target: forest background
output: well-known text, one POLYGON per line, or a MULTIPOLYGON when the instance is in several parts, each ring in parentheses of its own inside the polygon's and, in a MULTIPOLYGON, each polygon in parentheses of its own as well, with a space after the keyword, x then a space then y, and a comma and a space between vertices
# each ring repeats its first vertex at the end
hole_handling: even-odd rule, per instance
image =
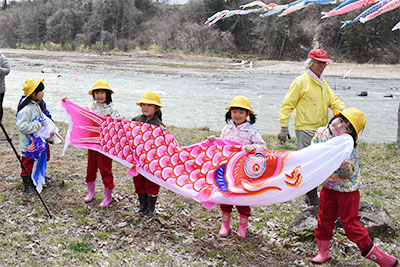
MULTIPOLYGON (((185 5, 171 5, 164 1, 138 0, 27 0, 17 1, 3 0, 0 12, 0 47, 64 50, 108 52, 109 51, 158 50, 158 52, 170 52, 200 54, 248 59, 291 60, 303 60, 311 48, 319 47, 326 49, 336 62, 381 63, 395 64, 399 62, 400 31, 391 31, 392 27, 400 20, 400 9, 393 10, 365 23, 355 23, 341 29, 341 21, 353 19, 362 12, 359 10, 321 20, 321 11, 330 11, 335 5, 313 5, 284 17, 273 16, 263 19, 256 14, 230 17, 209 27, 204 24, 207 18, 219 11, 239 9, 240 5, 250 2, 249 0, 189 0, 185 5)), ((275 0, 276 4, 286 4, 292 0, 275 0)))

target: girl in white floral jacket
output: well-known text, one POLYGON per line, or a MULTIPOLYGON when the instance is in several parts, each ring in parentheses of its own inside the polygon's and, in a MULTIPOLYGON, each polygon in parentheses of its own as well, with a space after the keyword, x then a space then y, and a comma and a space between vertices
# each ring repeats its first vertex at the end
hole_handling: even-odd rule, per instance
MULTIPOLYGON (((97 170, 100 170, 104 187, 104 193, 105 197, 99 206, 103 208, 107 207, 112 201, 112 191, 115 186, 113 181, 112 166, 112 159, 96 151, 88 149, 88 160, 86 180, 88 189, 88 193, 84 200, 87 203, 93 200, 95 193, 95 182, 97 175, 97 170)), ((118 119, 121 117, 117 110, 113 108, 111 94, 115 93, 111 89, 108 83, 104 80, 97 80, 93 87, 88 93, 93 96, 93 104, 88 109, 93 112, 105 116, 110 116, 118 119)))

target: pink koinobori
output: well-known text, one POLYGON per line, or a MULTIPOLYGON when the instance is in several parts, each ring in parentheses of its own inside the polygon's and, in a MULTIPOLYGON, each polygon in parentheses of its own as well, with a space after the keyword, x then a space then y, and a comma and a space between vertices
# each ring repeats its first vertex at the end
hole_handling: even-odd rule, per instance
POLYGON ((241 145, 236 142, 217 138, 214 142, 206 141, 185 147, 181 147, 172 135, 159 127, 145 123, 114 119, 96 114, 76 105, 67 99, 63 99, 62 105, 71 118, 64 147, 63 154, 69 145, 95 150, 130 168, 128 174, 132 176, 140 173, 150 180, 164 187, 184 196, 193 198, 202 203, 208 208, 212 208, 218 203, 237 205, 271 205, 291 200, 303 195, 320 184, 330 176, 351 153, 353 149, 353 140, 348 134, 333 138, 327 142, 316 144, 298 151, 257 151, 253 153, 247 153, 241 145))

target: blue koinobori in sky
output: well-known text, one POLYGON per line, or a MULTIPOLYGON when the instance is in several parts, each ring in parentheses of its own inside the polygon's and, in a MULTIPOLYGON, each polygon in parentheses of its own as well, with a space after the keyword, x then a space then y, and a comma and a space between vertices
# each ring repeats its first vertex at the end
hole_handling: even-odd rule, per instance
MULTIPOLYGON (((260 15, 263 18, 279 13, 279 17, 285 16, 289 14, 304 8, 313 4, 325 5, 328 4, 336 4, 337 0, 297 0, 285 5, 280 5, 273 3, 266 4, 261 1, 256 1, 240 6, 241 9, 237 10, 225 10, 215 13, 213 16, 209 17, 205 23, 210 26, 223 19, 236 15, 246 15, 254 13, 264 13, 260 15), (245 9, 254 6, 258 6, 261 8, 251 9, 245 9)), ((373 4, 373 6, 363 12, 354 19, 343 21, 342 28, 350 24, 358 21, 364 23, 384 13, 392 10, 400 6, 400 0, 361 0, 354 2, 354 0, 347 0, 345 1, 341 1, 342 3, 335 8, 328 12, 321 12, 323 16, 322 18, 326 18, 332 16, 339 15, 373 4)), ((400 21, 392 29, 392 31, 396 30, 400 28, 400 21)))

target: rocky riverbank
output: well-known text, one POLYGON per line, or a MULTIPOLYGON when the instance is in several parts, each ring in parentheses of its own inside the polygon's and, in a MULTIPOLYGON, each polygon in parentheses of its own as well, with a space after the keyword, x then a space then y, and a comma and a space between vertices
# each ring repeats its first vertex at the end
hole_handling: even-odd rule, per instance
MULTIPOLYGON (((149 64, 154 64, 163 59, 174 59, 180 62, 176 65, 183 68, 217 68, 227 69, 231 68, 236 71, 278 73, 285 74, 297 74, 304 71, 303 62, 293 61, 259 60, 253 60, 250 58, 246 60, 242 60, 231 58, 212 57, 196 55, 172 54, 158 54, 145 51, 134 51, 129 53, 119 52, 100 55, 105 56, 113 56, 117 58, 114 65, 104 65, 99 54, 91 53, 83 53, 72 51, 53 51, 33 50, 2 48, 0 51, 12 60, 11 67, 19 68, 24 67, 40 68, 44 71, 55 71, 59 69, 75 69, 77 65, 90 63, 89 68, 92 71, 108 69, 113 70, 123 70, 125 65, 134 57, 151 59, 149 64), (89 62, 87 56, 91 56, 89 62), (187 62, 186 64, 181 62, 187 62)), ((387 79, 400 79, 400 64, 393 65, 385 64, 360 64, 348 62, 337 62, 332 58, 334 62, 329 64, 324 73, 325 75, 341 77, 349 71, 348 78, 354 78, 387 79)))

